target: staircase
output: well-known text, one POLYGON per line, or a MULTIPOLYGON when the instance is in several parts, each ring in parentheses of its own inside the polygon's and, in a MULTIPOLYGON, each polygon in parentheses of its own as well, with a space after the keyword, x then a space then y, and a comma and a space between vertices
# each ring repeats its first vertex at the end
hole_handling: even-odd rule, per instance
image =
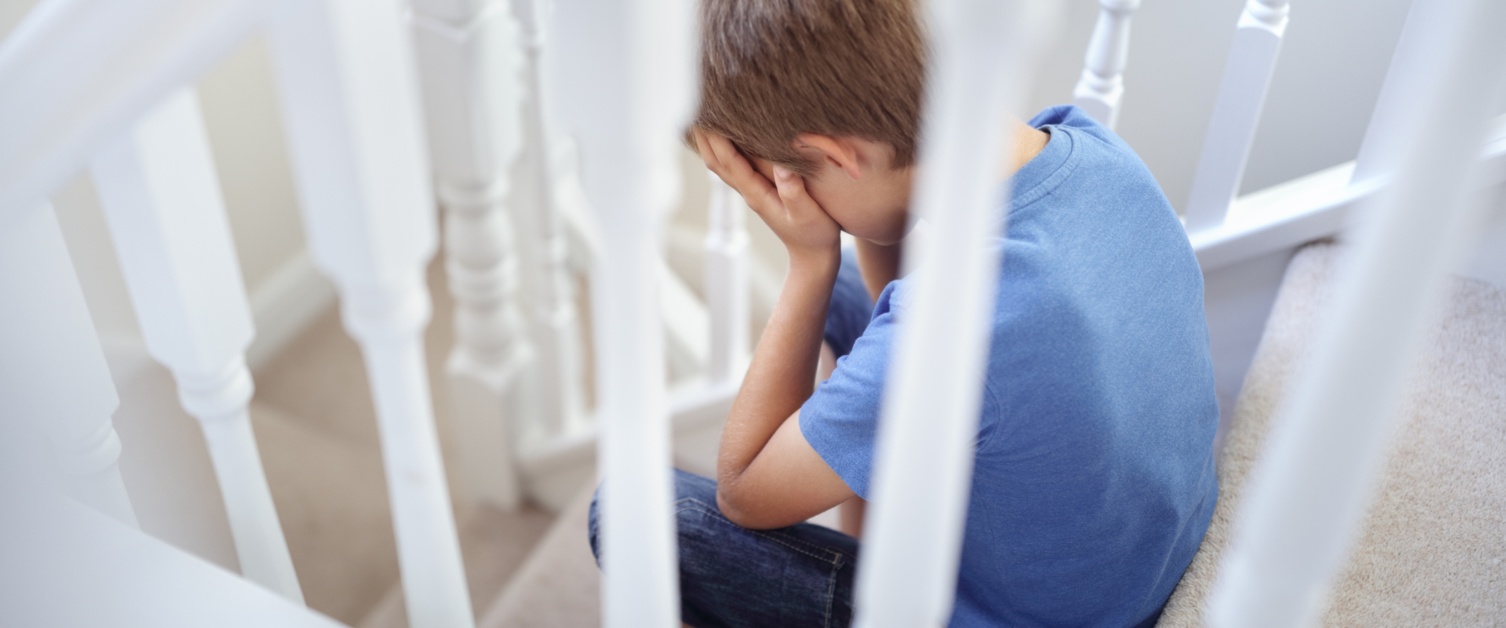
MULTIPOLYGON (((1506 535, 1506 480, 1498 471, 1506 466, 1506 286, 1458 276, 1451 281, 1448 303, 1412 371, 1409 398, 1351 559, 1332 589, 1322 621, 1323 626, 1477 626, 1498 624, 1506 614, 1506 535)), ((1307 352, 1332 299, 1335 271, 1342 263, 1346 246, 1319 243, 1305 248, 1293 259, 1238 402, 1220 460, 1220 498, 1212 524, 1200 550, 1167 607, 1159 626, 1180 628, 1205 625, 1204 605, 1220 568, 1219 558, 1230 544, 1248 477, 1256 469, 1280 402, 1307 352)))

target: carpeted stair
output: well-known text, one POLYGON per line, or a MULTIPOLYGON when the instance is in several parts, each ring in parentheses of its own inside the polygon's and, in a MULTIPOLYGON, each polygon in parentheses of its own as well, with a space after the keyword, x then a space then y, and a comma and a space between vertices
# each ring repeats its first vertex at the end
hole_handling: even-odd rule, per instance
MULTIPOLYGON (((1414 367, 1409 398, 1382 478, 1356 547, 1333 589, 1321 622, 1326 626, 1477 626, 1506 624, 1506 445, 1506 289, 1471 279, 1454 279, 1445 313, 1414 367)), ((1333 292, 1335 270, 1346 250, 1341 245, 1319 244, 1302 249, 1293 260, 1240 396, 1219 465, 1221 497, 1208 536, 1163 614, 1160 627, 1202 626, 1205 600, 1217 575, 1219 556, 1228 543, 1247 477, 1255 469, 1285 386, 1310 346, 1333 292)))

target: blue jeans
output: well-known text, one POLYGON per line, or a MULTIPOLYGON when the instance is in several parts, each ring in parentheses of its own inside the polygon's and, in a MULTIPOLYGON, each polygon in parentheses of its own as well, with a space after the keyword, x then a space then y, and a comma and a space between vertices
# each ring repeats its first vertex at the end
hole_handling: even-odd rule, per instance
MULTIPOLYGON (((678 536, 682 621, 696 627, 761 627, 848 626, 852 616, 852 591, 858 543, 853 537, 810 523, 773 530, 752 530, 741 527, 722 516, 716 504, 714 480, 676 469, 674 509, 678 536)), ((589 517, 590 546, 600 565, 598 502, 592 501, 589 517)))

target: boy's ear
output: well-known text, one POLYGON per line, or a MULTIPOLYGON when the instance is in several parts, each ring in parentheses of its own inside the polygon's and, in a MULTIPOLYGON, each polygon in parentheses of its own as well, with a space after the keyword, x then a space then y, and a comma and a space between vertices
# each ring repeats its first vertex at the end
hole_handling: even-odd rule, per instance
POLYGON ((815 134, 802 134, 796 136, 794 143, 795 150, 812 159, 833 165, 855 180, 861 178, 865 164, 865 160, 861 148, 853 138, 837 138, 815 134))

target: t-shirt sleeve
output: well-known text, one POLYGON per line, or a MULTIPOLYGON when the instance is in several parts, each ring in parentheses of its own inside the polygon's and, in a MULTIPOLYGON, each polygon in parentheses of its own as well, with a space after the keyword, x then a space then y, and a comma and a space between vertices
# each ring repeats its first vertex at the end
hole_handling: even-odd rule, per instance
POLYGON ((799 423, 803 434, 809 444, 858 496, 867 499, 884 381, 897 323, 894 312, 888 307, 895 285, 891 286, 876 304, 875 315, 847 355, 839 359, 831 376, 817 387, 814 393, 800 409, 799 423))

